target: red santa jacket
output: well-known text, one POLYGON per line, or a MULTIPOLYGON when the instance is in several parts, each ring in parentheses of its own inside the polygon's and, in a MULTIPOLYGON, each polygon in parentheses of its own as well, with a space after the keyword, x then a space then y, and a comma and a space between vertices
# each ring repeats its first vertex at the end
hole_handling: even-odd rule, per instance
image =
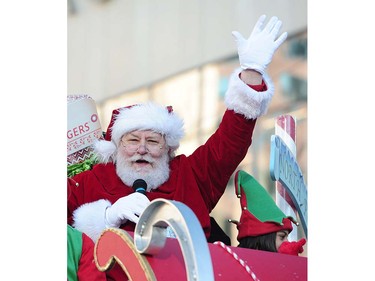
MULTIPOLYGON (((190 207, 198 218, 207 237, 210 233, 210 222, 209 215, 221 197, 231 176, 239 164, 244 158, 252 141, 252 136, 256 121, 252 119, 247 119, 231 110, 227 110, 224 115, 221 124, 214 134, 208 139, 206 143, 197 148, 190 156, 182 155, 176 156, 170 163, 170 178, 157 189, 146 193, 150 201, 156 198, 162 198, 179 201, 190 207)), ((112 204, 120 198, 134 192, 132 188, 124 184, 118 176, 113 163, 95 165, 92 170, 82 172, 68 181, 68 223, 72 225, 72 213, 83 204, 105 199, 109 200, 112 204)), ((129 221, 121 227, 125 230, 134 231, 135 224, 129 221)))

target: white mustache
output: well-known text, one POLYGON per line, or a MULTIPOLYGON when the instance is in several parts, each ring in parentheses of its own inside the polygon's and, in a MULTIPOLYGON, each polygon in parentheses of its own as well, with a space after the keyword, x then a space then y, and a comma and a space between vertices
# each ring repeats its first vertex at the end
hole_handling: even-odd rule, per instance
POLYGON ((141 160, 149 162, 150 164, 154 163, 154 159, 150 156, 147 155, 143 156, 135 155, 131 157, 128 159, 132 162, 135 162, 139 160, 141 160))

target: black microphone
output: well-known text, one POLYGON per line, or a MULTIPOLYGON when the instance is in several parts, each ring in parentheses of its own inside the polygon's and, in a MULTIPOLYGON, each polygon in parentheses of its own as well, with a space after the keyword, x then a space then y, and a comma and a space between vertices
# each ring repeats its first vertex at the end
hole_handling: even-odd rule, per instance
POLYGON ((147 188, 147 183, 142 179, 138 179, 133 182, 133 186, 132 187, 135 192, 137 192, 141 193, 145 195, 147 188))

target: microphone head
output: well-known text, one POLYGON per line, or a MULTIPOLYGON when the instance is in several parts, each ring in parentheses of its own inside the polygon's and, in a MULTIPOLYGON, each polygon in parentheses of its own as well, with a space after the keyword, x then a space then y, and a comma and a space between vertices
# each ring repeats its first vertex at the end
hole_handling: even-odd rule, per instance
POLYGON ((139 192, 140 193, 145 194, 147 189, 147 183, 142 179, 138 179, 133 182, 133 186, 132 187, 135 192, 139 192))

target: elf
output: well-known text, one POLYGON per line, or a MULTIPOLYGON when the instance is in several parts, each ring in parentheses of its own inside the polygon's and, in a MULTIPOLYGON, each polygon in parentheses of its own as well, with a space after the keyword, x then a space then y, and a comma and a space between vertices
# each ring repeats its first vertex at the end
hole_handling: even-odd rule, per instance
POLYGON ((288 254, 297 256, 304 251, 303 246, 307 241, 303 238, 296 242, 289 242, 287 238, 289 234, 293 229, 292 223, 299 225, 293 217, 287 216, 278 208, 273 199, 269 194, 252 176, 241 170, 235 173, 235 191, 237 196, 240 200, 241 209, 242 211, 240 221, 231 220, 229 221, 237 225, 238 232, 237 239, 239 243, 238 247, 288 254))

